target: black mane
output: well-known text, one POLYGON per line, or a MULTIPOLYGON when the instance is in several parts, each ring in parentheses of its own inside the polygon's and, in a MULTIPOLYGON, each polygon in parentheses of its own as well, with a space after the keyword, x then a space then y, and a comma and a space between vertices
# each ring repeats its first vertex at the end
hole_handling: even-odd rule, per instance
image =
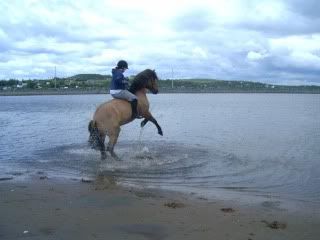
POLYGON ((143 88, 145 88, 148 82, 148 81, 153 79, 158 80, 158 78, 154 70, 148 69, 145 70, 136 75, 129 89, 130 92, 133 93, 134 93, 143 88))

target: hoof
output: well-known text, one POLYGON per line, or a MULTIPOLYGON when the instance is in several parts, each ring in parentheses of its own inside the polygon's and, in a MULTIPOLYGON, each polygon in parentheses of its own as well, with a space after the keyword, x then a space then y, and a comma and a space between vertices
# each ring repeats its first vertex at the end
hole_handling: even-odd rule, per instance
POLYGON ((89 147, 94 150, 100 150, 99 146, 95 143, 97 142, 91 141, 89 139, 88 143, 89 147))
POLYGON ((115 154, 113 154, 111 155, 113 159, 117 161, 121 161, 121 159, 115 154))
POLYGON ((101 160, 103 161, 107 159, 107 155, 104 151, 104 153, 101 153, 101 160))

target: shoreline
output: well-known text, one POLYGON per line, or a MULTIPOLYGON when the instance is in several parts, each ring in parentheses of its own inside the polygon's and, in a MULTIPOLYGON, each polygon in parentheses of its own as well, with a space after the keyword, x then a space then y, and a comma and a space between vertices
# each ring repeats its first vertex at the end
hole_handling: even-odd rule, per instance
POLYGON ((113 179, 106 177, 98 177, 95 181, 88 180, 49 178, 43 173, 38 173, 29 178, 5 180, 0 181, 0 211, 2 216, 0 220, 0 239, 18 239, 22 237, 28 237, 34 239, 154 239, 293 239, 318 239, 320 220, 319 212, 304 214, 289 211, 278 207, 272 203, 258 206, 250 203, 243 205, 233 201, 201 198, 171 191, 126 188, 117 185, 113 179))
MULTIPOLYGON (((309 91, 299 91, 295 92, 281 91, 204 91, 191 90, 175 91, 176 90, 171 91, 166 90, 164 91, 159 92, 159 94, 320 94, 320 91, 311 92, 309 91)), ((108 91, 100 90, 94 90, 92 91, 22 91, 10 92, 0 91, 0 96, 35 96, 56 95, 86 95, 107 94, 108 96, 109 92, 108 91)))

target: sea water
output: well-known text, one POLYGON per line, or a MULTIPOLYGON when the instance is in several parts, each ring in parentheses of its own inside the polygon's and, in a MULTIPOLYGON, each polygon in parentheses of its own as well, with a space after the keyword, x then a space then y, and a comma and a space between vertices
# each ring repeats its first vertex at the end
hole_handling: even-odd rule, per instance
POLYGON ((40 171, 50 176, 75 178, 88 177, 92 178, 101 173, 115 177, 119 184, 145 188, 158 188, 199 194, 208 197, 224 197, 231 194, 234 198, 258 196, 292 200, 315 204, 320 204, 320 95, 296 94, 161 94, 155 95, 149 94, 150 110, 162 128, 164 136, 158 135, 156 127, 149 121, 142 131, 138 120, 123 126, 115 150, 122 161, 115 160, 110 157, 104 162, 100 162, 100 153, 87 146, 88 132, 87 127, 97 106, 103 102, 110 99, 110 95, 33 96, 20 96, 0 97, 0 177, 15 176, 28 176, 40 171))

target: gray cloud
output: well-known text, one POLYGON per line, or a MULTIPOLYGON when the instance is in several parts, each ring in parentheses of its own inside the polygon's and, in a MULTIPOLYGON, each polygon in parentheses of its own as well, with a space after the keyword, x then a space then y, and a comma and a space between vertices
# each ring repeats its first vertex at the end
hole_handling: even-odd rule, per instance
POLYGON ((269 22, 248 22, 236 24, 234 25, 248 30, 260 32, 268 36, 273 37, 277 37, 295 35, 316 34, 320 32, 320 19, 316 20, 308 19, 296 16, 291 17, 286 19, 285 18, 281 21, 274 21, 270 20, 269 22))
POLYGON ((24 1, 0 1, 1 14, 0 19, 0 75, 8 78, 14 76, 19 78, 38 77, 51 77, 55 65, 58 69, 58 73, 62 76, 88 72, 108 74, 119 58, 128 60, 130 67, 128 74, 134 74, 146 68, 154 68, 162 78, 192 78, 196 77, 237 80, 265 81, 275 83, 320 83, 320 33, 319 2, 314 0, 304 2, 296 0, 278 1, 243 1, 233 0, 221 3, 208 1, 199 2, 190 0, 183 5, 164 0, 157 4, 157 11, 145 2, 126 3, 111 1, 95 1, 91 4, 86 1, 24 1))
POLYGON ((320 2, 317 0, 307 0, 309 1, 301 0, 292 0, 290 1, 286 1, 286 3, 289 9, 293 12, 311 19, 319 19, 320 17, 320 10, 319 12, 320 6, 320 2))
MULTIPOLYGON (((320 9, 320 2, 316 0, 307 1, 295 0, 288 0, 286 1, 270 1, 270 4, 265 13, 258 8, 250 4, 244 7, 241 16, 237 21, 229 23, 231 28, 240 28, 260 32, 266 36, 275 37, 297 35, 316 34, 320 32, 320 14, 318 9, 320 9), (278 4, 273 7, 273 3, 278 3, 281 7, 278 4)), ((261 8, 267 7, 263 5, 261 8)))
POLYGON ((192 32, 201 32, 208 29, 212 23, 211 24, 210 16, 210 12, 204 9, 193 9, 193 10, 177 16, 173 22, 173 26, 175 31, 180 32, 185 32, 183 31, 192 32))

